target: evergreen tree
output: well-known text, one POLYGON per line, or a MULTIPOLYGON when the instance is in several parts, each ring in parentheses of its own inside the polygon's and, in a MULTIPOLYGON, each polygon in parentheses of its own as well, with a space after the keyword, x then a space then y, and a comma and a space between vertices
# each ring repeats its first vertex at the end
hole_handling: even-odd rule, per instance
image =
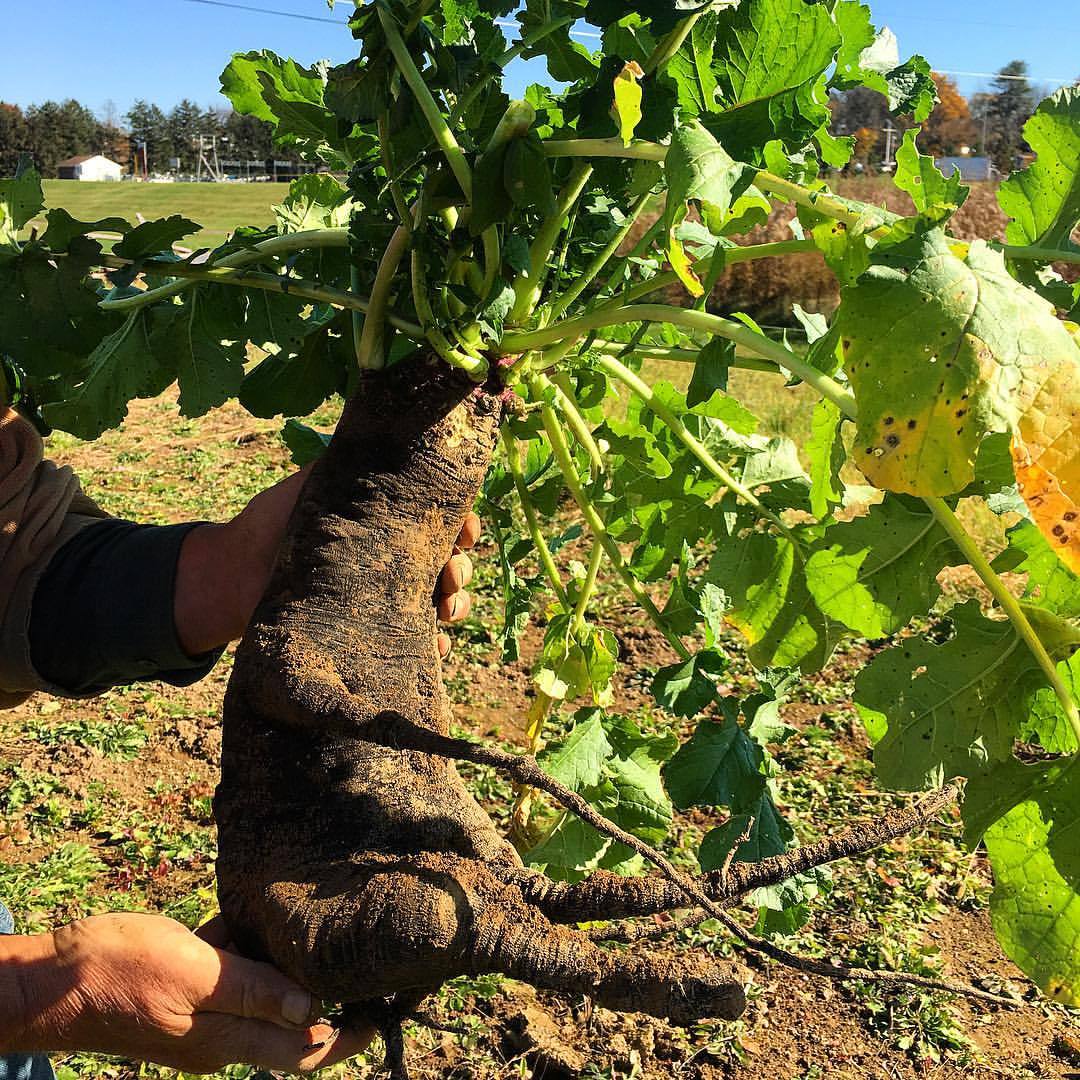
POLYGON ((1028 78, 1028 64, 1018 60, 1011 62, 1000 70, 993 83, 993 91, 986 106, 987 150, 998 169, 1005 173, 1011 172, 1017 165, 1019 156, 1026 147, 1023 136, 1023 126, 1035 109, 1036 103, 1034 90, 1028 78))
POLYGON ((28 127, 21 109, 18 106, 0 103, 0 176, 8 176, 14 173, 21 154, 31 152, 28 127))
POLYGON ((145 146, 146 159, 150 171, 164 171, 168 166, 168 158, 172 155, 173 149, 166 116, 158 106, 139 99, 133 105, 126 117, 129 127, 133 155, 137 158, 136 171, 140 171, 142 167, 142 153, 141 146, 145 146))

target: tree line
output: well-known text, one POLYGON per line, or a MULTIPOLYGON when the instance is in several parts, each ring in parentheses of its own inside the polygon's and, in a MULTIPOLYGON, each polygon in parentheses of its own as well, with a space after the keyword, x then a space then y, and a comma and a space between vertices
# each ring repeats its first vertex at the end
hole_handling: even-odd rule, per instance
MULTIPOLYGON (((1022 129, 1044 94, 1029 80, 1027 62, 1016 60, 1000 69, 988 90, 965 99, 952 79, 937 73, 933 76, 938 89, 939 103, 923 126, 919 141, 922 151, 939 157, 967 155, 988 157, 999 172, 1005 176, 1014 169, 1027 149, 1022 129)), ((873 168, 885 162, 888 147, 887 128, 894 128, 893 151, 910 122, 889 115, 887 103, 881 95, 862 87, 833 97, 833 134, 855 137, 854 161, 865 168, 873 168)))
POLYGON ((228 109, 204 108, 186 98, 167 112, 158 105, 139 99, 122 118, 109 106, 99 115, 76 100, 48 101, 22 109, 16 105, 0 103, 0 175, 11 175, 21 155, 28 153, 43 176, 56 176, 58 163, 75 156, 103 154, 131 172, 141 172, 144 161, 150 173, 195 172, 199 151, 199 136, 217 136, 219 157, 229 160, 264 161, 274 156, 271 125, 255 118, 240 115, 228 109))
MULTIPOLYGON (((204 108, 186 98, 167 112, 155 104, 139 99, 122 118, 107 108, 101 117, 79 102, 73 99, 60 102, 49 101, 23 109, 0 102, 0 175, 10 175, 21 154, 29 154, 44 176, 55 176, 58 163, 73 156, 100 153, 122 165, 128 172, 141 172, 144 162, 150 172, 194 173, 197 165, 199 136, 218 136, 220 157, 227 160, 264 161, 274 156, 271 124, 224 109, 204 108)), ((1015 60, 1000 70, 989 91, 964 99, 951 79, 935 73, 940 101, 923 128, 920 143, 925 152, 944 157, 967 153, 988 156, 1004 175, 1011 171, 1024 151, 1023 126, 1041 97, 1029 80, 1027 63, 1015 60)), ((855 137, 855 162, 869 170, 886 160, 888 126, 895 128, 894 150, 906 125, 904 120, 889 116, 886 100, 876 92, 861 87, 833 97, 833 133, 855 137)))

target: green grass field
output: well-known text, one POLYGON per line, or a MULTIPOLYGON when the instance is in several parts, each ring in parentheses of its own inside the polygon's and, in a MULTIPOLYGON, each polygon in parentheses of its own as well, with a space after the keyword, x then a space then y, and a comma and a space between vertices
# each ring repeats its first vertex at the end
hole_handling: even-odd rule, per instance
MULTIPOLYGON (((45 180, 44 187, 46 206, 63 208, 78 220, 91 221, 110 216, 120 216, 135 224, 138 213, 148 220, 178 213, 203 226, 203 231, 189 242, 198 247, 216 246, 238 225, 266 225, 272 221, 271 206, 281 202, 288 190, 288 184, 260 183, 256 184, 176 183, 171 184, 90 182, 62 180, 45 180)), ((42 219, 31 224, 37 228, 45 226, 42 219)))

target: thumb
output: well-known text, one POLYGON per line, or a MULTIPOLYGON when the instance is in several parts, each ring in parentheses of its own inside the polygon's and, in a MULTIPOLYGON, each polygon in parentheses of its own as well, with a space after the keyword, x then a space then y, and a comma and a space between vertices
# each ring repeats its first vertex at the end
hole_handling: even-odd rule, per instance
POLYGON ((281 1027, 298 1028, 305 1027, 316 1018, 319 1005, 309 993, 269 964, 249 960, 222 950, 216 950, 220 964, 220 974, 213 988, 195 1007, 200 1011, 221 1013, 239 1017, 262 1020, 281 1027))

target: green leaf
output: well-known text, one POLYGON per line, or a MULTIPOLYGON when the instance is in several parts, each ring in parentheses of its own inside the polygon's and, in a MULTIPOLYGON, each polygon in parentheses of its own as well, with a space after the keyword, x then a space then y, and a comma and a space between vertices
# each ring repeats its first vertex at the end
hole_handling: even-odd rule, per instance
POLYGON ((90 355, 76 383, 65 391, 64 399, 45 406, 44 415, 51 426, 85 439, 95 439, 108 429, 119 427, 126 415, 129 402, 135 398, 155 396, 164 391, 176 376, 175 367, 169 367, 156 355, 152 343, 153 322, 161 315, 140 309, 131 314, 121 327, 104 339, 90 355))
POLYGON ((201 416, 237 394, 244 376, 245 342, 243 331, 244 299, 240 291, 220 286, 199 284, 185 294, 184 304, 177 308, 172 319, 155 330, 150 347, 177 375, 180 390, 179 403, 181 413, 189 418, 201 416))
POLYGON ((668 253, 674 268, 690 292, 699 297, 704 291, 699 279, 690 268, 685 252, 675 234, 676 227, 685 217, 691 204, 697 207, 706 226, 717 235, 724 225, 733 201, 747 186, 744 167, 733 159, 707 130, 696 122, 677 128, 665 161, 665 174, 668 190, 664 221, 668 239, 668 253))
POLYGON ((973 481, 977 449, 988 432, 1016 431, 1050 380, 1071 381, 1080 373, 1080 348, 1049 305, 1008 275, 1002 256, 980 241, 958 246, 936 229, 897 249, 845 291, 837 320, 844 341, 845 366, 858 402, 859 422, 853 459, 872 482, 886 490, 938 497, 961 491, 973 481))
POLYGON ((677 716, 692 717, 698 715, 715 699, 717 692, 716 679, 725 673, 728 667, 727 659, 713 649, 706 649, 699 652, 689 659, 677 664, 662 668, 657 672, 652 684, 652 692, 659 704, 677 716))
POLYGON ((1022 522, 1008 532, 1008 547, 993 564, 998 573, 1009 572, 1027 575, 1023 597, 1025 601, 1066 619, 1080 618, 1080 578, 1061 562, 1057 555, 1038 528, 1030 522, 1022 522))
POLYGON ((904 627, 914 616, 929 613, 941 593, 936 576, 946 566, 962 560, 948 536, 923 502, 889 495, 882 504, 872 507, 866 516, 829 526, 820 547, 806 561, 807 587, 821 611, 863 637, 872 639, 890 636, 904 627))
POLYGON ((855 703, 876 744, 874 758, 879 776, 888 787, 913 790, 936 787, 957 776, 973 777, 1012 759, 1013 745, 1028 722, 1033 696, 1044 686, 1044 678, 1032 655, 1009 622, 990 620, 983 616, 976 601, 969 601, 952 611, 953 636, 942 645, 912 637, 878 655, 856 678, 855 703))
POLYGON ((707 402, 718 392, 726 393, 730 368, 735 359, 735 347, 733 342, 722 338, 713 338, 698 354, 690 381, 686 396, 686 404, 690 409, 707 402))
POLYGON ((807 670, 820 670, 833 650, 838 629, 817 607, 807 588, 805 577, 790 540, 762 533, 753 533, 740 543, 721 546, 713 556, 707 575, 708 580, 719 586, 730 599, 731 607, 725 618, 747 638, 749 657, 757 668, 780 667, 801 667, 807 670))
POLYGON ((352 207, 349 191, 329 173, 305 175, 292 181, 288 194, 281 204, 273 209, 281 233, 287 233, 326 228, 340 228, 348 225, 352 207))
POLYGON ((600 784, 605 777, 604 764, 612 756, 613 751, 606 734, 600 710, 593 710, 587 714, 578 714, 575 725, 566 738, 550 745, 538 756, 538 761, 545 773, 578 793, 600 784))
POLYGON ((114 247, 114 254, 122 258, 134 260, 164 252, 171 254, 174 243, 200 230, 201 226, 179 215, 173 215, 168 218, 144 222, 127 232, 121 242, 114 247))
POLYGON ((242 406, 257 417, 272 418, 278 415, 303 416, 311 412, 341 388, 343 369, 335 350, 325 331, 307 336, 297 353, 271 355, 246 374, 237 395, 242 406))
POLYGON ((267 50, 235 55, 221 76, 222 93, 229 99, 238 113, 252 116, 275 125, 275 137, 280 140, 311 140, 319 143, 336 130, 337 120, 324 106, 325 74, 321 69, 305 68, 290 59, 284 59, 267 50))
POLYGON ((908 193, 925 221, 940 224, 949 218, 966 200, 970 189, 962 184, 960 174, 957 170, 947 179, 938 169, 932 156, 921 154, 916 144, 919 129, 913 128, 905 132, 900 146, 896 152, 896 168, 895 179, 897 186, 908 193))
POLYGON ((103 218, 93 222, 84 222, 76 220, 65 210, 61 208, 49 209, 47 216, 47 229, 40 241, 52 251, 58 253, 67 252, 72 243, 76 238, 97 232, 105 232, 126 233, 131 230, 130 224, 122 218, 116 217, 103 218))
POLYGON ((985 840, 994 873, 995 886, 989 903, 994 930, 1006 953, 1053 1001, 1074 1007, 1080 1005, 1080 954, 1075 947, 1080 936, 1080 777, 1075 770, 1064 767, 1044 772, 1030 798, 1020 802, 987 831, 985 840))
POLYGON ((1037 157, 1026 169, 1016 172, 1001 184, 998 193, 999 204, 1011 219, 1006 232, 1006 239, 1011 244, 1025 246, 1030 245, 1063 250, 1079 250, 1070 238, 1080 221, 1080 88, 1066 87, 1044 100, 1025 126, 1024 137, 1037 157))
POLYGON ((20 157, 15 177, 0 180, 0 242, 13 246, 17 243, 18 232, 43 210, 44 202, 40 175, 28 157, 20 157))
POLYGON ((294 419, 290 419, 285 422, 282 432, 282 437, 291 454, 291 459, 296 466, 301 468, 317 460, 324 454, 332 439, 332 434, 322 433, 294 419))
POLYGON ((695 23, 686 39, 666 67, 666 75, 674 84, 681 113, 684 119, 696 118, 708 113, 718 111, 716 76, 712 67, 716 34, 716 16, 714 12, 707 12, 695 23))
POLYGON ((511 140, 505 150, 502 181, 512 204, 520 209, 530 209, 546 214, 554 209, 555 201, 550 165, 539 136, 533 131, 523 137, 511 140))
POLYGON ((811 512, 819 519, 825 518, 830 512, 831 507, 843 501, 844 486, 839 475, 847 457, 842 437, 842 422, 844 418, 840 408, 825 398, 815 404, 812 419, 811 435, 806 445, 806 453, 810 463, 809 473, 811 480, 811 512))
POLYGON ((778 138, 795 151, 829 123, 828 96, 822 76, 831 66, 842 39, 826 4, 807 3, 802 0, 746 0, 738 5, 718 12, 713 64, 721 110, 702 119, 731 155, 740 160, 760 158, 762 147, 771 138, 778 138))
POLYGON ((679 750, 664 769, 664 778, 668 792, 675 806, 684 811, 694 807, 709 806, 740 808, 757 804, 766 789, 763 750, 731 715, 720 721, 705 719, 700 722, 693 735, 679 750))

